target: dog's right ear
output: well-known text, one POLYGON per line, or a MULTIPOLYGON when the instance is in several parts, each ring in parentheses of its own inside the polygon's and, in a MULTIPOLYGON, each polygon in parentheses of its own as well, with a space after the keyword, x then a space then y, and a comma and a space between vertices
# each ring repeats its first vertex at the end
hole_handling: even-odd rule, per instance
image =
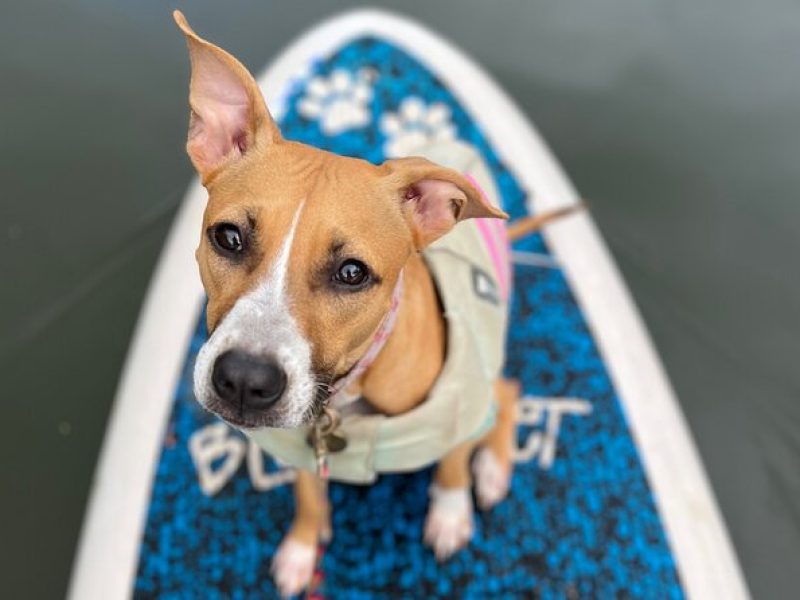
POLYGON ((191 60, 191 77, 189 99, 191 113, 187 145, 187 152, 206 186, 220 169, 261 145, 266 145, 280 141, 281 135, 268 110, 262 94, 251 74, 238 60, 220 48, 199 37, 191 28, 182 13, 176 10, 173 15, 178 26, 186 36, 191 60))

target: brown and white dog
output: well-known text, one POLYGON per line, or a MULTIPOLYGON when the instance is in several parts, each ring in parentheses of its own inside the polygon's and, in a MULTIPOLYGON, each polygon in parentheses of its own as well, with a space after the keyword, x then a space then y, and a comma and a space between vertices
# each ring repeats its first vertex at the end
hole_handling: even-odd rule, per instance
MULTIPOLYGON (((450 231, 462 218, 505 218, 464 175, 420 158, 395 159, 378 166, 283 139, 250 72, 231 55, 197 36, 177 10, 174 18, 188 41, 192 69, 189 99, 191 110, 187 151, 209 194, 197 256, 202 281, 208 296, 207 321, 211 337, 201 351, 195 370, 195 392, 202 405, 242 430, 264 427, 293 428, 309 425, 318 414, 329 383, 347 373, 366 351, 388 308, 398 278, 403 271, 405 283, 394 329, 376 359, 354 386, 376 411, 389 415, 400 415, 424 402, 444 363, 446 350, 446 327, 435 285, 419 251, 450 231)), ((434 475, 435 488, 425 528, 425 540, 441 561, 468 543, 473 533, 470 457, 478 445, 482 456, 473 466, 478 503, 486 510, 501 500, 508 491, 511 470, 517 385, 499 378, 494 387, 499 409, 493 429, 481 439, 462 443, 440 459, 434 475)), ((278 589, 286 596, 300 592, 311 579, 318 542, 329 535, 328 505, 315 472, 299 471, 295 482, 296 516, 272 563, 278 589)), ((541 219, 526 226, 529 230, 543 223, 541 219)))

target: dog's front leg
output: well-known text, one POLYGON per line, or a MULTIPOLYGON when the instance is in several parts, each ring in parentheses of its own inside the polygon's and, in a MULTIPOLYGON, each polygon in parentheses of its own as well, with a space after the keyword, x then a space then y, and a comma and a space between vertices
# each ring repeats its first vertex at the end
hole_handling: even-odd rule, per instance
POLYGON ((329 505, 325 492, 325 487, 316 475, 308 471, 298 471, 294 486, 295 502, 295 515, 292 525, 278 548, 272 564, 272 573, 279 591, 283 597, 293 596, 303 591, 311 581, 316 561, 317 547, 321 540, 327 542, 330 537, 330 524, 329 505))
POLYGON ((443 561, 467 544, 471 540, 474 530, 469 463, 471 454, 476 442, 468 441, 455 448, 439 462, 430 491, 430 503, 425 525, 424 540, 432 549, 438 560, 443 561))

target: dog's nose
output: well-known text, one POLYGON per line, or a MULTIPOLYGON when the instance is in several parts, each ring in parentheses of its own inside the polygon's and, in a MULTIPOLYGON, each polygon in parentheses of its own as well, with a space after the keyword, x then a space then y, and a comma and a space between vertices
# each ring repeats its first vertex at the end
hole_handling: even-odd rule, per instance
POLYGON ((280 398, 286 387, 287 379, 285 371, 273 360, 258 358, 237 350, 229 350, 220 355, 215 362, 212 374, 212 384, 218 395, 226 402, 240 404, 244 409, 261 410, 268 408, 280 398))

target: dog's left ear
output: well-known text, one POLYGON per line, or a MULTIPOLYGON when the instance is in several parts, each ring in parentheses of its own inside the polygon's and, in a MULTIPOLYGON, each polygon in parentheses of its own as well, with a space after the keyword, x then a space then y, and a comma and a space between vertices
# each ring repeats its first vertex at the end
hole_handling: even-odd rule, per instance
POLYGON ((411 157, 386 161, 381 168, 387 170, 393 184, 399 192, 403 211, 409 223, 416 247, 420 250, 448 232, 460 221, 471 218, 492 218, 507 219, 508 215, 490 202, 471 179, 454 170, 436 164, 423 158, 411 157))
POLYGON ((239 61, 222 49, 198 36, 191 28, 182 13, 176 10, 173 14, 176 23, 186 37, 192 66, 189 100, 191 113, 187 146, 187 151, 204 184, 208 184, 219 170, 249 152, 257 145, 267 145, 281 140, 281 135, 267 108, 261 91, 250 73, 239 61))

